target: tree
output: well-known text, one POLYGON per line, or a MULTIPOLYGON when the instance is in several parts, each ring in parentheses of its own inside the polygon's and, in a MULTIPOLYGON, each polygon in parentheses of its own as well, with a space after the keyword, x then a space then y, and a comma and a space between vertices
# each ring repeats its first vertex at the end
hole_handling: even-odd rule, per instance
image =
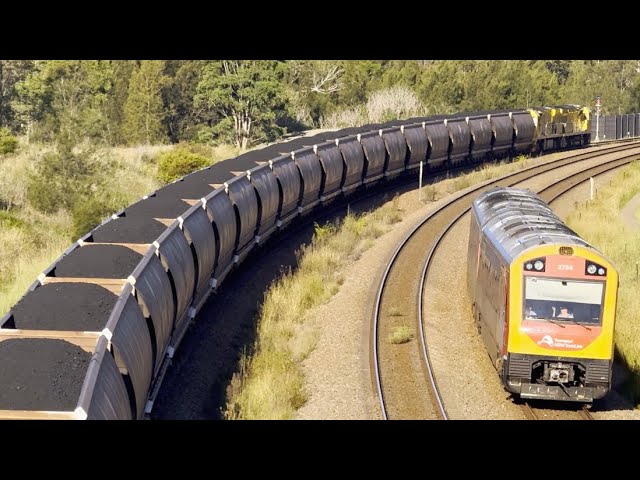
POLYGON ((113 74, 112 87, 108 93, 108 97, 106 111, 107 122, 105 135, 109 144, 113 145, 125 143, 126 133, 124 126, 125 115, 124 110, 129 91, 129 84, 132 73, 137 66, 137 62, 132 60, 117 60, 112 62, 112 68, 113 74))
POLYGON ((162 91, 167 82, 167 78, 164 74, 164 61, 148 60, 143 60, 133 72, 130 80, 127 99, 124 108, 124 122, 125 136, 130 144, 141 143, 149 144, 159 142, 166 141, 166 131, 164 125, 166 114, 162 99, 162 91))
POLYGON ((258 61, 227 60, 212 62, 204 67, 195 98, 195 106, 209 109, 212 114, 211 125, 211 134, 214 139, 220 138, 232 140, 234 144, 242 149, 246 149, 249 144, 261 140, 271 140, 282 134, 282 128, 277 125, 278 118, 284 115, 287 99, 282 82, 284 75, 284 62, 259 60, 258 61), (226 133, 232 131, 231 137, 226 133))
POLYGON ((545 62, 546 68, 557 76, 559 84, 564 84, 568 78, 570 71, 571 61, 565 60, 549 60, 545 62))
POLYGON ((38 122, 43 121, 50 109, 50 93, 46 87, 44 71, 48 61, 34 61, 31 70, 25 77, 15 84, 15 97, 11 104, 17 119, 27 136, 27 142, 31 138, 34 128, 38 122))
POLYGON ((321 94, 328 94, 336 92, 341 89, 343 85, 341 80, 344 70, 341 66, 339 61, 294 60, 288 62, 289 81, 295 83, 301 93, 309 93, 313 92, 321 94))
POLYGON ((354 61, 350 60, 341 61, 341 67, 344 71, 341 81, 343 85, 336 97, 336 104, 351 105, 360 104, 366 102, 368 93, 378 90, 382 87, 382 78, 385 62, 381 61, 363 60, 354 61))
POLYGON ((20 125, 13 104, 17 100, 16 84, 24 80, 33 67, 33 61, 13 60, 0 60, 0 127, 7 127, 15 132, 20 130, 20 125))
POLYGON ((640 75, 637 75, 634 81, 634 83, 630 89, 630 104, 629 111, 634 112, 640 112, 640 75))
POLYGON ((566 102, 593 106, 597 96, 601 96, 603 105, 602 114, 621 114, 627 112, 631 106, 633 85, 638 80, 637 62, 624 60, 607 60, 605 61, 576 61, 572 62, 568 79, 561 93, 566 102))
POLYGON ((417 90, 419 97, 429 109, 431 113, 452 113, 458 109, 465 97, 465 63, 461 61, 437 61, 428 66, 423 72, 417 90))
POLYGON ((45 153, 36 163, 34 171, 29 174, 27 193, 27 197, 32 206, 41 211, 47 213, 55 212, 61 209, 70 210, 78 202, 91 196, 93 190, 99 189, 109 169, 109 163, 97 156, 94 148, 82 148, 76 149, 72 142, 67 141, 66 136, 61 136, 56 146, 56 150, 45 153))
POLYGON ((395 61, 391 61, 386 67, 382 78, 382 82, 385 87, 394 87, 399 84, 407 86, 413 89, 419 84, 421 75, 425 67, 417 61, 411 60, 397 60, 395 61))
POLYGON ((167 112, 166 122, 171 141, 176 142, 193 139, 197 133, 198 128, 205 124, 207 119, 199 111, 194 108, 194 99, 205 62, 200 60, 178 61, 166 61, 165 73, 169 76, 163 92, 163 97, 167 112))
POLYGON ((111 62, 103 60, 53 60, 34 62, 32 71, 16 85, 17 99, 13 106, 20 119, 29 126, 27 133, 31 133, 31 127, 36 123, 42 127, 43 137, 50 140, 55 136, 64 135, 67 141, 73 143, 84 137, 104 139, 106 119, 105 112, 107 93, 111 87, 111 62))
POLYGON ((324 61, 310 60, 294 60, 288 62, 288 74, 286 79, 287 93, 291 106, 291 116, 300 123, 308 126, 319 125, 319 120, 323 115, 337 100, 339 91, 344 87, 343 77, 344 73, 342 62, 335 60, 324 61))

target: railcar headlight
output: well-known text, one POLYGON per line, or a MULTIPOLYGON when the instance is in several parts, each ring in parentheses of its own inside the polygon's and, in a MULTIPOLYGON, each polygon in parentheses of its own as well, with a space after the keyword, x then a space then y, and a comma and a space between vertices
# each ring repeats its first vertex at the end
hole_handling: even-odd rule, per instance
POLYGON ((531 263, 527 263, 525 266, 526 269, 528 270, 532 270, 533 266, 533 264, 531 263))
POLYGON ((604 275, 605 273, 604 267, 603 269, 602 267, 598 269, 598 274, 600 275, 604 275))
POLYGON ((590 274, 595 274, 597 269, 597 267, 593 264, 589 264, 587 268, 587 272, 590 274))
POLYGON ((534 268, 538 271, 539 271, 543 270, 544 266, 544 264, 541 260, 537 260, 534 264, 534 268))

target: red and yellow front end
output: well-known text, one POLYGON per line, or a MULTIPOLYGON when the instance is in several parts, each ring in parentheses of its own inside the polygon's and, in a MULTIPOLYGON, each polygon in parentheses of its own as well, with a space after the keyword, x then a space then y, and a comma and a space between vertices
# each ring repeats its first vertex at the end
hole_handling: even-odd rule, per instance
POLYGON ((614 267, 593 249, 575 245, 542 245, 528 250, 517 258, 510 267, 510 280, 508 304, 508 329, 505 333, 504 381, 508 390, 525 398, 590 402, 604 396, 610 389, 618 276, 614 267))

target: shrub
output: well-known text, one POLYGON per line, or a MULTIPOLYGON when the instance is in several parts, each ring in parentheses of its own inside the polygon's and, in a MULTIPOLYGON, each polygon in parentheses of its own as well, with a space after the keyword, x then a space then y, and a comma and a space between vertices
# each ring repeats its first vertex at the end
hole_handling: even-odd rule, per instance
POLYGON ((348 107, 342 110, 337 110, 326 116, 323 116, 320 121, 320 127, 324 129, 331 129, 353 127, 367 123, 367 115, 363 107, 360 106, 356 107, 348 107))
POLYGON ((202 155, 190 152, 187 148, 181 147, 168 152, 165 152, 159 155, 158 179, 163 182, 168 183, 184 176, 192 172, 203 168, 212 163, 210 159, 202 155))
POLYGON ((213 149, 211 145, 207 143, 182 143, 177 146, 177 150, 183 149, 189 152, 189 153, 198 155, 202 157, 210 158, 212 155, 213 149))
POLYGON ((72 209, 72 218, 73 222, 72 241, 76 240, 100 224, 100 222, 112 213, 114 209, 110 201, 94 197, 86 200, 81 200, 74 205, 72 209))
POLYGON ((70 148, 58 145, 58 152, 47 152, 36 165, 34 172, 30 173, 28 182, 27 193, 28 200, 37 210, 48 213, 57 211, 61 209, 71 210, 78 198, 89 195, 91 191, 96 189, 102 177, 106 175, 111 167, 106 158, 96 158, 92 149, 82 150, 75 154, 70 148))
POLYGON ((18 145, 18 141, 16 137, 12 136, 10 131, 6 128, 0 128, 0 154, 12 153, 16 150, 18 145))
POLYGON ((0 226, 8 228, 20 228, 25 226, 25 223, 14 214, 8 211, 4 210, 0 210, 0 226))
POLYGON ((366 105, 367 116, 369 121, 375 123, 384 122, 401 118, 407 118, 417 116, 426 113, 426 109, 415 93, 412 89, 403 85, 399 85, 374 92, 368 98, 366 105))

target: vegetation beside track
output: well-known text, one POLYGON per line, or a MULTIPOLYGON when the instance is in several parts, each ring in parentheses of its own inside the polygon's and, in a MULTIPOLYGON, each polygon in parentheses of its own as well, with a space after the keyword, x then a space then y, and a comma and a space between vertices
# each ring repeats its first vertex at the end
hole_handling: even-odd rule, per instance
POLYGON ((566 219, 569 227, 600 250, 614 263, 620 274, 620 282, 617 305, 615 339, 617 356, 627 367, 632 374, 627 386, 633 394, 636 403, 640 402, 640 323, 637 318, 640 307, 640 298, 638 294, 640 287, 640 234, 629 226, 625 225, 620 214, 621 210, 636 194, 640 193, 640 162, 634 162, 622 170, 611 182, 598 188, 594 200, 577 205, 575 211, 566 219))

